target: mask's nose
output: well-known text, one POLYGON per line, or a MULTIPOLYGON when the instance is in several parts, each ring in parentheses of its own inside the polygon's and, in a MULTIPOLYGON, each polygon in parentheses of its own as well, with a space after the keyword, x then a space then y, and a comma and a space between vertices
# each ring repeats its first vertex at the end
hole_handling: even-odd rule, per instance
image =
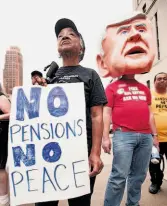
POLYGON ((140 40, 141 38, 141 34, 139 33, 140 32, 135 29, 132 29, 130 33, 129 40, 128 38, 129 41, 136 42, 140 40))

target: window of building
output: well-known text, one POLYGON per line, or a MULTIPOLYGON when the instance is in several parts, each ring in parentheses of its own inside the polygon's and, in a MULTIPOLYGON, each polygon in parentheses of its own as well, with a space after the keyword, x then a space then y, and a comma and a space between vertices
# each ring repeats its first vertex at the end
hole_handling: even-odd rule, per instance
POLYGON ((144 14, 145 12, 146 14, 146 2, 142 8, 144 14))
POLYGON ((155 21, 156 31, 156 35, 157 39, 156 37, 157 43, 157 55, 159 61, 160 59, 160 47, 159 38, 159 34, 158 21, 158 16, 156 12, 155 14, 155 21))

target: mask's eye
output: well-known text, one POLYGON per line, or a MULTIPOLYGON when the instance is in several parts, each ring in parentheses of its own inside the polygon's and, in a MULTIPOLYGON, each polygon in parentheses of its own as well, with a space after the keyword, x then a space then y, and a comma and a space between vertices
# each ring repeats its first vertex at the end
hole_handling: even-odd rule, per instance
POLYGON ((139 31, 140 33, 144 33, 146 31, 144 29, 140 29, 139 31))
POLYGON ((123 34, 127 34, 128 32, 128 30, 124 30, 120 33, 123 34))

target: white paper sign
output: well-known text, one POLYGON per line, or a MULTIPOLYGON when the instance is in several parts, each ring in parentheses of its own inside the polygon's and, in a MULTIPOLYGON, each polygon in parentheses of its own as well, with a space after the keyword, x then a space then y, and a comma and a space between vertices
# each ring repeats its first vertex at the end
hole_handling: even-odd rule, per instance
POLYGON ((12 98, 12 105, 9 130, 9 155, 8 160, 9 168, 10 190, 11 206, 29 203, 50 201, 55 200, 59 200, 72 198, 84 195, 90 193, 88 155, 87 146, 86 123, 86 115, 84 91, 83 83, 73 83, 69 84, 60 84, 48 85, 47 87, 33 86, 29 88, 27 87, 20 87, 14 88, 12 98))

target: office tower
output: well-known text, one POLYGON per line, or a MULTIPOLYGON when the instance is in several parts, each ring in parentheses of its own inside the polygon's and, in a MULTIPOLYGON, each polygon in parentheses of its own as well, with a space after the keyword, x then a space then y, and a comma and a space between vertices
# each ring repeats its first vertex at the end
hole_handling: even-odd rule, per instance
POLYGON ((23 60, 22 55, 19 48, 17 47, 12 46, 6 51, 5 58, 5 63, 3 73, 3 84, 7 94, 11 95, 13 87, 18 86, 22 86, 23 84, 23 60))

